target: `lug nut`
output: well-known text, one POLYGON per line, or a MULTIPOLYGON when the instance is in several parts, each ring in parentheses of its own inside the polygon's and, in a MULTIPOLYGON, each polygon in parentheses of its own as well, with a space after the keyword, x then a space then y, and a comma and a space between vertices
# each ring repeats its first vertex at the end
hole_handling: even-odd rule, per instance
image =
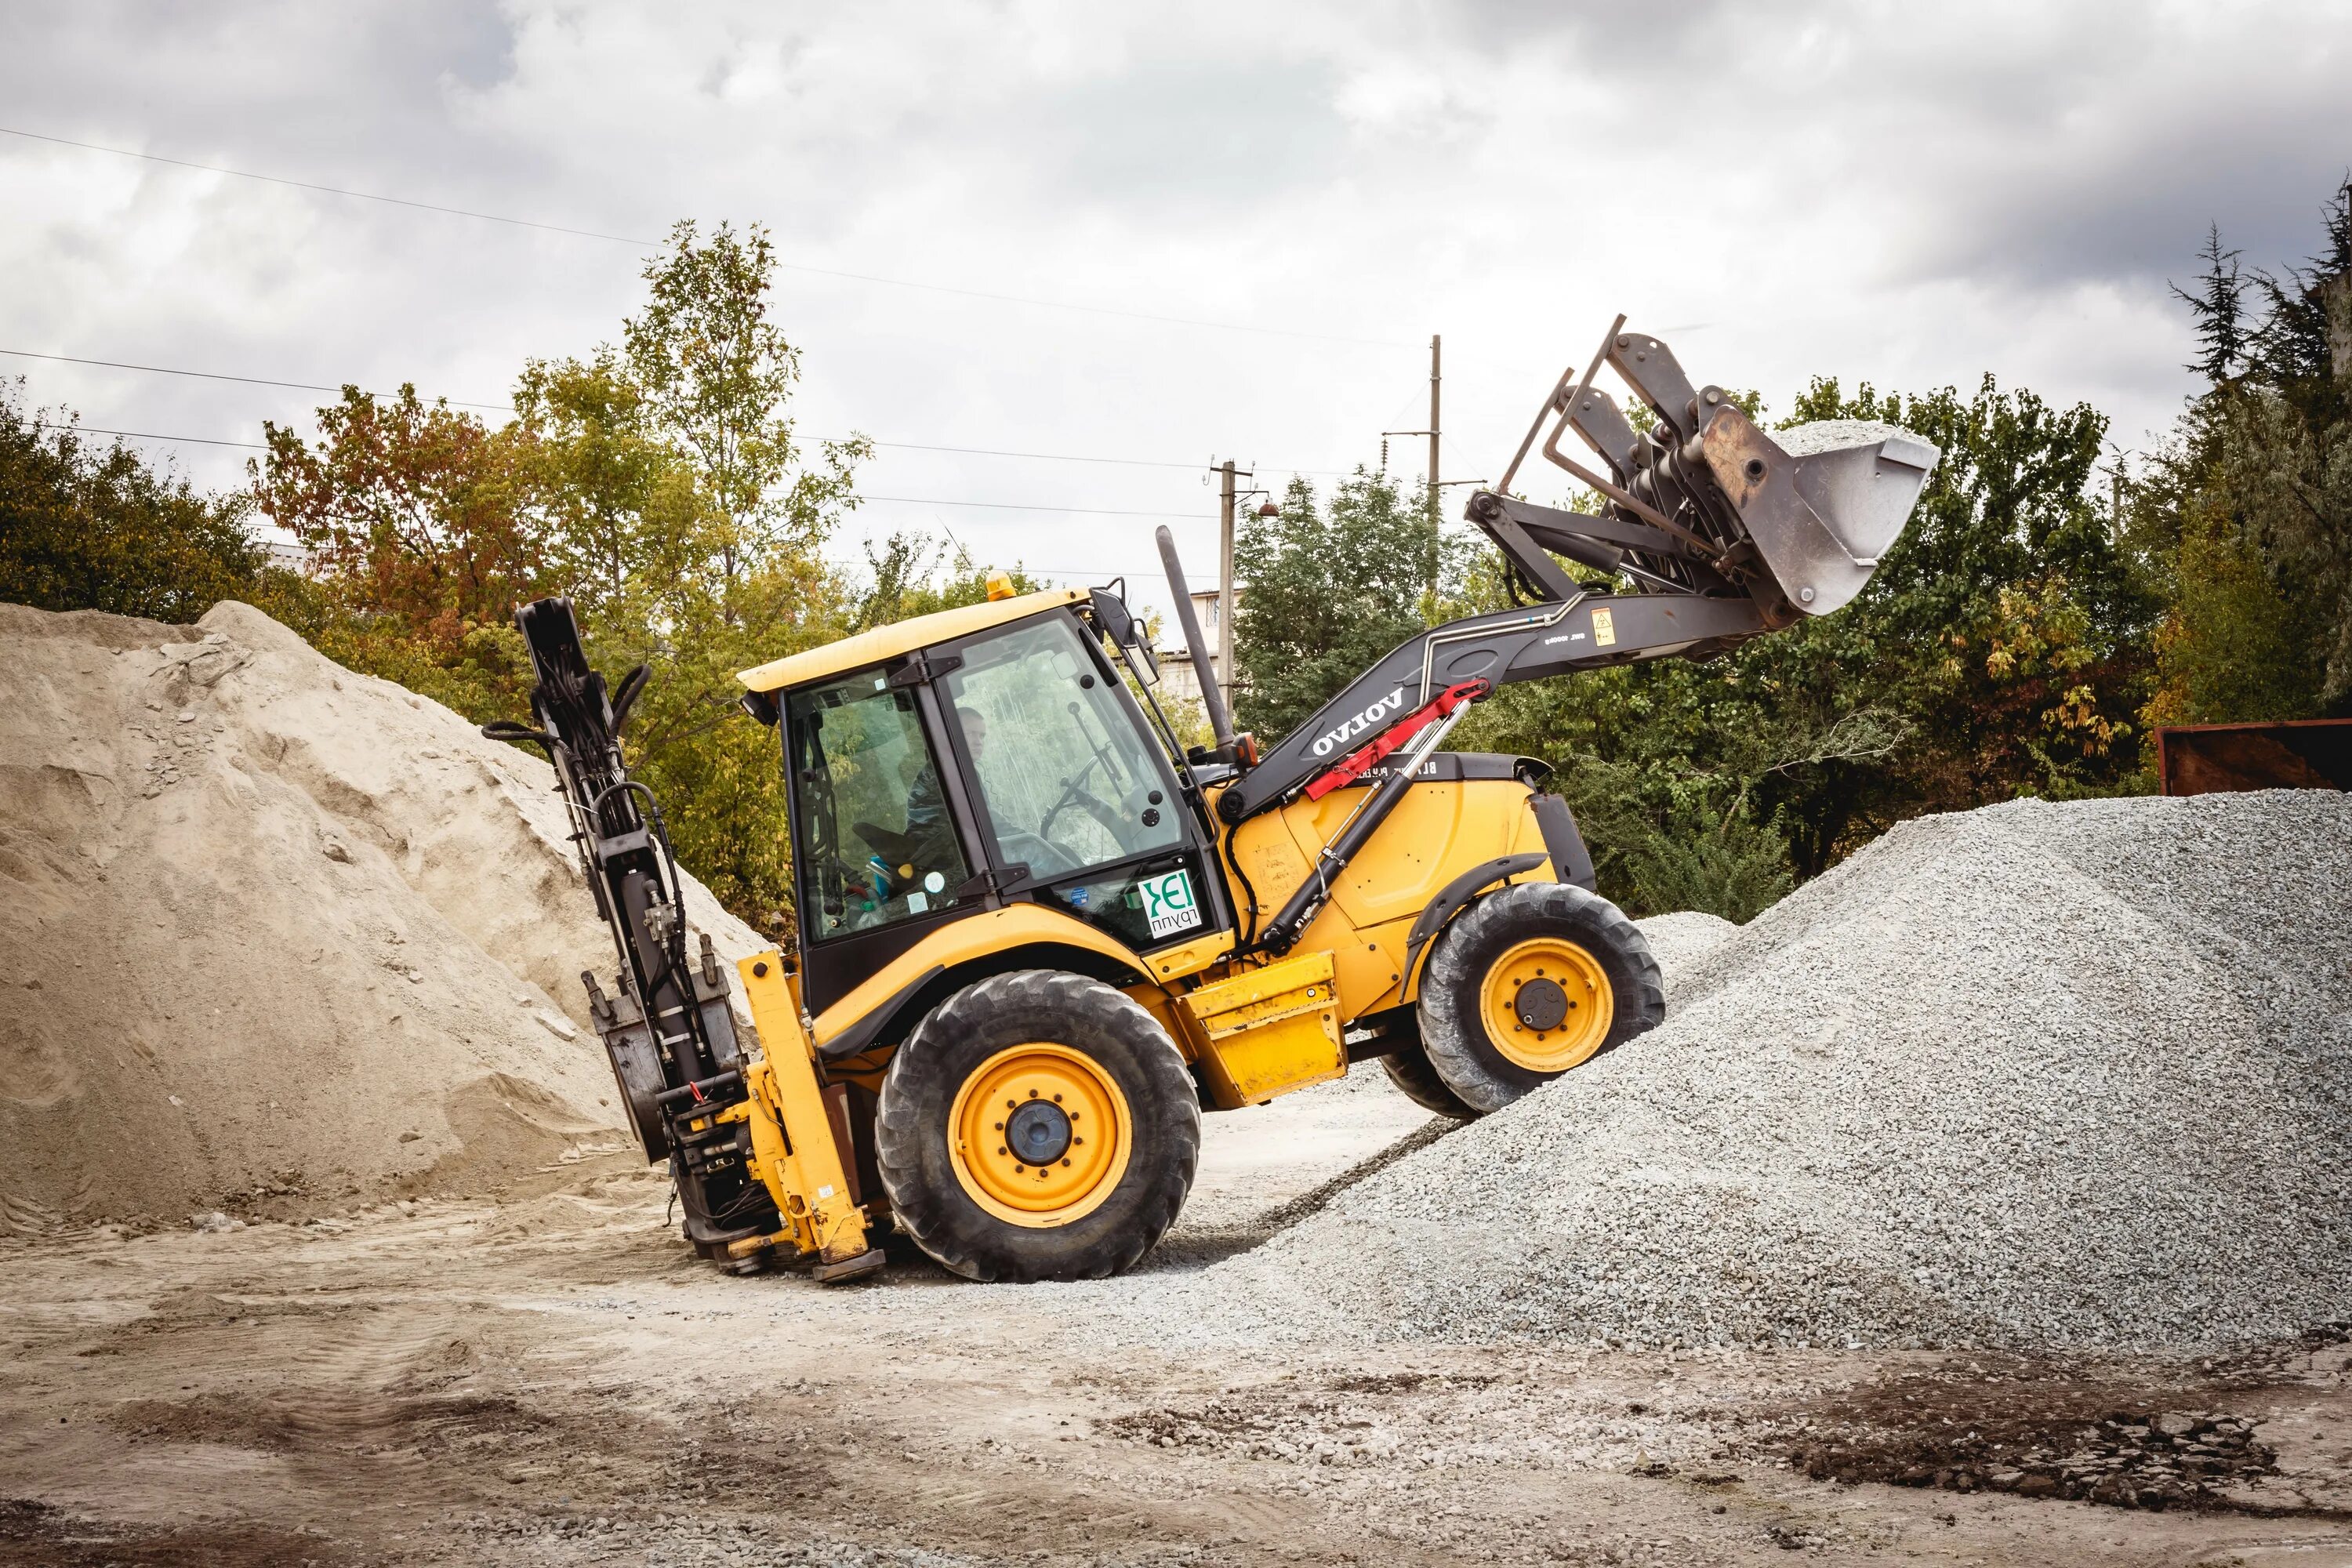
POLYGON ((1001 1131, 1004 1130, 1004 1124, 1001 1122, 993 1123, 993 1130, 1001 1131))
POLYGON ((1063 1099, 1063 1095, 1057 1092, 1053 1097, 1054 1101, 1057 1103, 1061 1102, 1063 1099))
POLYGON ((1070 1159, 1066 1157, 1061 1161, 1061 1164, 1066 1168, 1070 1166, 1072 1163, 1070 1159))

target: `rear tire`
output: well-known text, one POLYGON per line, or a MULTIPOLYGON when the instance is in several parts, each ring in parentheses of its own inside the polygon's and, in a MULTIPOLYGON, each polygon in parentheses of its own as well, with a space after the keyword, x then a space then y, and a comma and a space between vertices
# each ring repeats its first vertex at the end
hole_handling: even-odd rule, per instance
POLYGON ((1524 883, 1502 888, 1454 919, 1438 937, 1422 983, 1419 1005, 1423 1047, 1435 1075, 1452 1093, 1478 1113, 1489 1113, 1664 1021, 1664 1005, 1660 970, 1638 928, 1612 901, 1569 883, 1524 883))
POLYGON ((1071 973, 1024 971, 989 977, 953 994, 928 1015, 894 1056, 882 1087, 875 1126, 878 1170, 900 1227, 940 1265, 969 1279, 1018 1281, 1108 1277, 1133 1266, 1173 1223, 1195 1175, 1201 1133, 1197 1091, 1173 1041, 1139 1004, 1108 985, 1071 973))
POLYGON ((1439 1115, 1464 1121, 1476 1118, 1479 1112, 1448 1088, 1434 1068, 1421 1040, 1417 1013, 1400 1009, 1388 1027, 1402 1036, 1389 1053, 1378 1059, 1391 1083, 1410 1100, 1439 1115))

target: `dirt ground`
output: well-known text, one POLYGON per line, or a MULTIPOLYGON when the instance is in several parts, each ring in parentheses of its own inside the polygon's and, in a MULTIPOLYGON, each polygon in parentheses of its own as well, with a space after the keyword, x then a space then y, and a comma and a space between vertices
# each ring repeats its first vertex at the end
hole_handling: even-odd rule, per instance
MULTIPOLYGON (((663 1225, 666 1186, 617 1153, 587 1152, 503 1202, 397 1205, 312 1224, 257 1218, 238 1230, 100 1230, 0 1244, 0 1564, 719 1563, 2047 1563, 2352 1568, 2352 1351, 2339 1331, 2226 1360, 2054 1362, 1925 1353, 1648 1352, 1578 1347, 1285 1349, 1210 1357, 1092 1349, 1053 1291, 965 1287, 908 1256, 880 1281, 829 1292, 793 1274, 730 1279, 698 1262, 663 1225)), ((1147 1268, 1197 1268, 1251 1243, 1402 1141, 1433 1135, 1374 1078, 1212 1122, 1202 1180, 1183 1224, 1147 1268)))

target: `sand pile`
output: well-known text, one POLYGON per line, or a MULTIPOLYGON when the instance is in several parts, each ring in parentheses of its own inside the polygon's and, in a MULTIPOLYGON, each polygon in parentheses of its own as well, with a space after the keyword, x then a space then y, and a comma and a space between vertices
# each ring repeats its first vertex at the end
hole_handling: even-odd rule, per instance
MULTIPOLYGON (((459 716, 392 684, 343 671, 259 612, 229 603, 193 627, 0 605, 0 1213, 19 1226, 136 1214, 177 1215, 241 1199, 288 1207, 391 1192, 482 1190, 538 1168, 584 1143, 620 1142, 608 1066, 586 1020, 578 972, 611 973, 614 954, 576 869, 551 769, 539 758, 482 740, 459 716)), ((688 916, 730 958, 764 944, 696 887, 688 916)))
POLYGON ((2328 792, 2005 805, 1906 825, 1737 932, 1680 976, 1674 1012, 1660 1030, 1401 1162, 1259 1250, 1208 1271, 1149 1310, 1163 1326, 1195 1321, 1214 1331, 1489 1340, 1520 1335, 1691 1342, 2188 1346, 2259 1339, 2352 1316, 2352 799, 2328 792))

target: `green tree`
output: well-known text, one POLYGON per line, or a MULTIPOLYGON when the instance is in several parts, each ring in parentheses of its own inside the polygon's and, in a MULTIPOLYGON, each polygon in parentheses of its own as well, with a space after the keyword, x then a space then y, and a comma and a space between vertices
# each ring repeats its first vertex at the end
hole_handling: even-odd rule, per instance
POLYGON ((2202 375, 2216 385, 2229 379, 2244 361, 2249 344, 2243 301, 2247 285, 2240 266, 2241 251, 2223 247, 2218 225, 2211 225, 2200 258, 2205 265, 2193 290, 2170 284, 2170 292, 2189 309, 2199 346, 2198 357, 2185 367, 2202 375))
POLYGON ((157 470, 120 441, 100 447, 75 427, 74 418, 26 410, 21 380, 0 383, 0 599, 56 611, 91 609, 180 624, 194 621, 220 599, 253 596, 265 575, 266 554, 247 528, 245 498, 199 495, 184 479, 157 470))
POLYGON ((2284 276, 2255 274, 2263 313, 2248 331, 2245 363, 2238 374, 2209 375, 2209 384, 2129 486, 2126 535, 2168 601, 2155 643, 2158 682, 2145 712, 2148 723, 2267 721, 2352 712, 2352 178, 2324 206, 2321 252, 2284 276))
POLYGON ((644 268, 650 298, 645 309, 624 324, 625 362, 652 425, 691 458, 721 525, 712 542, 720 575, 730 581, 775 549, 813 551, 821 546, 845 504, 851 504, 853 465, 872 454, 864 439, 820 443, 811 464, 796 440, 788 404, 800 375, 799 354, 768 312, 775 255, 767 229, 754 223, 740 235, 724 222, 705 240, 690 220, 674 226, 667 249, 644 268))
POLYGON ((1409 494, 1397 479, 1359 468, 1337 486, 1328 506, 1319 506, 1311 482, 1295 477, 1273 518, 1245 520, 1235 540, 1235 575, 1244 586, 1234 614, 1235 722, 1270 741, 1286 734, 1390 649, 1425 628, 1435 607, 1425 601, 1444 550, 1435 519, 1418 493, 1409 494))

